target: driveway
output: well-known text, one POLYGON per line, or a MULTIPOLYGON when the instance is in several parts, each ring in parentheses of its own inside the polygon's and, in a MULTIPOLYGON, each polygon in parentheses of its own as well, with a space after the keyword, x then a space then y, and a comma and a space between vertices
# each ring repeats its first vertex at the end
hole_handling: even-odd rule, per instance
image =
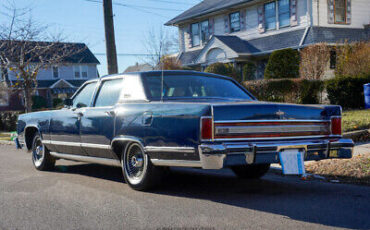
POLYGON ((334 184, 318 181, 302 181, 295 177, 284 177, 275 171, 270 172, 260 180, 251 181, 237 179, 230 170, 209 171, 190 169, 172 169, 163 186, 151 192, 145 193, 131 190, 122 180, 121 169, 96 165, 64 161, 58 161, 54 172, 39 172, 33 168, 30 155, 22 150, 17 150, 11 145, 0 145, 0 229, 199 229, 322 229, 343 228, 370 229, 370 187, 344 184, 334 184))

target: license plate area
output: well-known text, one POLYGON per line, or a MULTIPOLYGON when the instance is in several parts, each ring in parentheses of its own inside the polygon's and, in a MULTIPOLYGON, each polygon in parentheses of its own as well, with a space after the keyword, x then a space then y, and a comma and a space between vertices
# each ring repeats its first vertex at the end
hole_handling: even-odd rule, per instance
POLYGON ((287 148, 289 149, 281 149, 279 152, 279 158, 282 169, 284 175, 304 175, 305 173, 304 158, 305 154, 305 150, 303 149, 293 149, 287 148))

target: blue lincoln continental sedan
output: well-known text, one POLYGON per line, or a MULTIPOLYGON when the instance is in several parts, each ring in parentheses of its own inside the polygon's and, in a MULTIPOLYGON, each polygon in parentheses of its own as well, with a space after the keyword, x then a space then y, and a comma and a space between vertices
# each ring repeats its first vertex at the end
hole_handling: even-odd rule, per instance
POLYGON ((146 190, 159 183, 165 168, 170 166, 212 169, 231 168, 237 176, 244 178, 259 178, 268 171, 271 163, 282 163, 282 154, 294 152, 301 153, 302 160, 318 160, 332 158, 351 158, 354 144, 352 140, 342 138, 341 123, 341 106, 321 105, 300 105, 264 102, 259 101, 238 83, 229 77, 193 71, 151 71, 113 75, 89 81, 82 85, 72 98, 65 101, 65 108, 58 110, 39 112, 20 115, 18 121, 18 146, 23 146, 32 153, 32 161, 37 170, 52 170, 57 159, 62 159, 103 164, 122 167, 124 177, 129 186, 137 190, 146 190))

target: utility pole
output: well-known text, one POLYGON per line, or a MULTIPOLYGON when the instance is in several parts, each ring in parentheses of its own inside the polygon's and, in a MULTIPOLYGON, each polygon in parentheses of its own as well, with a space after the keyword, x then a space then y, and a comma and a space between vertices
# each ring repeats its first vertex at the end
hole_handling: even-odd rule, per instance
POLYGON ((108 74, 113 74, 118 73, 118 69, 117 58, 115 41, 114 28, 113 15, 112 4, 112 0, 103 0, 104 15, 105 31, 106 49, 106 53, 108 68, 108 74))

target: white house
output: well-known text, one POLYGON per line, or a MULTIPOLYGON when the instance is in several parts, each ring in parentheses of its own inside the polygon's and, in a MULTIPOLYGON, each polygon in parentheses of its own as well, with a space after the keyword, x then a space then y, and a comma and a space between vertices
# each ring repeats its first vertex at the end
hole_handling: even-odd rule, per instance
POLYGON ((369 28, 370 18, 370 0, 227 0, 203 0, 203 1, 169 21, 165 25, 178 27, 179 33, 179 45, 180 53, 178 57, 184 66, 203 67, 215 62, 230 62, 239 68, 248 60, 257 63, 257 78, 262 78, 268 55, 275 50, 286 48, 300 49, 308 45, 320 42, 326 42, 330 44, 336 44, 346 41, 360 41, 369 40, 370 34, 369 28))

